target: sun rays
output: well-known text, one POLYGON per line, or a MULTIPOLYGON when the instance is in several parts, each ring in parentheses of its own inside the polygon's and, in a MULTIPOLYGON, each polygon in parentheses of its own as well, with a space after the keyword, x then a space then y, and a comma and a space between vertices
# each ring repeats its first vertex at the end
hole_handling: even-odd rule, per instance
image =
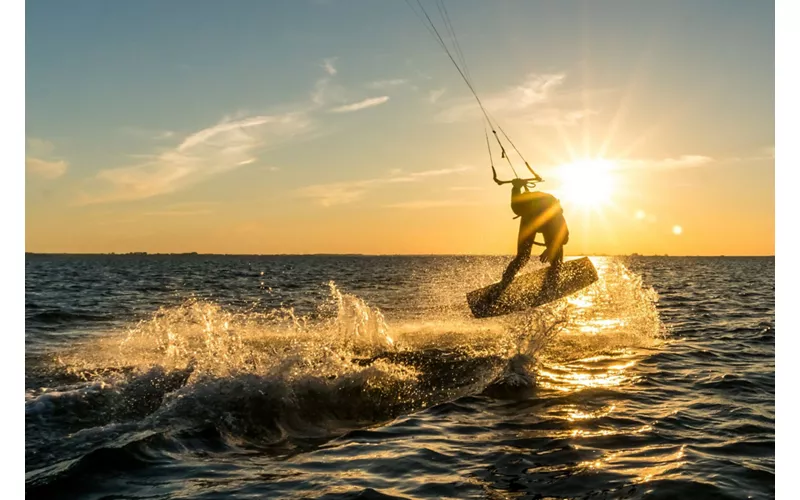
POLYGON ((616 180, 613 173, 616 165, 612 160, 600 158, 593 159, 583 159, 560 166, 556 174, 557 180, 560 185, 558 189, 562 201, 585 210, 599 210, 612 203, 616 187, 616 180))

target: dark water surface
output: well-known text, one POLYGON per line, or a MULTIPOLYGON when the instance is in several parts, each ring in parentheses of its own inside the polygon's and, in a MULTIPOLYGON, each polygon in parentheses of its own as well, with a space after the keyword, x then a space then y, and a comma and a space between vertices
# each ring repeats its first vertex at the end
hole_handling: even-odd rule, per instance
POLYGON ((465 292, 497 280, 508 257, 233 256, 26 256, 26 493, 29 498, 752 498, 774 498, 775 335, 774 258, 593 258, 601 280, 578 294, 531 312, 487 320, 472 319, 464 301, 465 292))

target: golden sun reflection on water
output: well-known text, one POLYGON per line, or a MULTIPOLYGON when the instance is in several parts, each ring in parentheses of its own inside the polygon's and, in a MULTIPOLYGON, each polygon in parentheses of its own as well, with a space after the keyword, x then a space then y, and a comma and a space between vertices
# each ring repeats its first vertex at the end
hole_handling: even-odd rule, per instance
MULTIPOLYGON (((639 483, 671 475, 684 463, 682 450, 676 452, 677 445, 648 445, 656 422, 638 417, 628 406, 630 399, 624 394, 639 390, 634 386, 648 373, 647 358, 662 341, 663 326, 656 306, 657 294, 642 282, 642 278, 615 261, 603 258, 591 258, 600 277, 595 284, 565 299, 568 318, 559 334, 541 353, 537 367, 537 383, 543 397, 558 400, 547 412, 547 417, 561 420, 553 428, 537 429, 533 435, 567 440, 579 448, 594 450, 597 454, 578 465, 578 469, 624 470, 632 473, 639 483), (608 446, 636 435, 637 448, 611 451, 608 446)), ((535 472, 548 472, 540 467, 535 472)))
MULTIPOLYGON (((686 445, 681 445, 679 449, 673 453, 661 456, 659 465, 648 467, 639 468, 631 467, 632 471, 636 476, 633 480, 634 483, 645 483, 657 477, 663 476, 668 472, 682 466, 687 462, 684 458, 686 445)), ((660 447, 652 447, 648 451, 656 450, 660 447)), ((635 461, 628 459, 631 461, 631 465, 635 465, 635 461)), ((652 457, 648 457, 648 460, 652 460, 652 457)))
POLYGON ((593 388, 608 388, 620 386, 636 379, 635 370, 639 356, 637 347, 652 344, 652 332, 659 323, 657 313, 649 301, 651 297, 639 294, 640 283, 633 283, 634 276, 624 266, 602 257, 591 257, 599 278, 595 284, 566 298, 569 314, 569 323, 559 332, 559 337, 550 350, 544 353, 538 369, 538 382, 541 387, 570 392, 593 388))
POLYGON ((613 330, 615 328, 622 328, 626 326, 626 320, 618 316, 604 317, 598 313, 602 308, 603 295, 609 292, 603 288, 607 286, 607 280, 618 278, 628 279, 628 275, 623 273, 619 276, 613 276, 609 269, 610 264, 608 260, 603 258, 594 257, 590 258, 597 271, 598 277, 597 283, 576 294, 567 297, 566 301, 577 323, 571 332, 564 332, 568 335, 581 335, 588 334, 595 335, 613 330))
MULTIPOLYGON (((572 460, 540 459, 525 472, 552 480, 585 476, 588 482, 608 474, 620 474, 636 483, 652 482, 682 474, 686 459, 679 444, 664 444, 659 435, 658 417, 654 418, 646 402, 644 412, 639 399, 630 396, 648 390, 641 382, 652 373, 651 355, 664 341, 664 329, 657 307, 658 295, 642 278, 618 260, 592 257, 599 278, 597 282, 560 302, 564 312, 559 332, 537 353, 536 380, 540 397, 547 402, 535 416, 535 425, 518 432, 521 447, 541 439, 558 442, 559 450, 568 449, 572 460)), ((539 456, 553 451, 536 451, 539 456)))
POLYGON ((593 412, 584 412, 579 409, 574 405, 572 405, 571 409, 567 409, 571 412, 568 415, 569 420, 577 420, 592 419, 601 417, 610 414, 616 407, 616 405, 611 405, 604 408, 600 410, 593 412))
MULTIPOLYGON (((596 284, 566 299, 570 309, 570 321, 551 350, 543 356, 537 370, 537 383, 541 389, 554 391, 572 402, 549 415, 560 419, 567 425, 555 433, 562 438, 576 441, 591 447, 594 439, 612 439, 616 436, 646 435, 653 431, 653 426, 646 422, 630 425, 626 412, 624 400, 615 401, 611 392, 603 407, 597 407, 597 398, 591 395, 584 397, 579 393, 589 390, 615 390, 635 383, 640 377, 638 363, 646 354, 639 348, 651 345, 652 321, 657 321, 657 316, 642 317, 643 311, 650 311, 642 305, 642 298, 632 289, 639 286, 624 268, 613 268, 613 264, 603 259, 592 259, 598 271, 599 280, 596 284)), ((593 460, 580 463, 579 468, 592 469, 618 468, 622 465, 637 469, 646 462, 644 458, 617 451, 603 454, 593 460)), ((678 465, 673 457, 669 458, 668 465, 635 471, 641 482, 647 481, 678 465)))
POLYGON ((578 437, 585 438, 602 436, 621 435, 642 434, 640 433, 648 432, 654 428, 650 425, 645 425, 633 430, 625 430, 603 429, 597 430, 575 429, 565 432, 562 437, 578 437))
MULTIPOLYGON (((584 371, 579 368, 566 365, 557 365, 551 368, 540 368, 538 373, 540 386, 564 392, 572 392, 583 389, 620 386, 630 378, 625 372, 626 367, 612 369, 584 371)), ((631 363, 628 367, 633 366, 631 363)))

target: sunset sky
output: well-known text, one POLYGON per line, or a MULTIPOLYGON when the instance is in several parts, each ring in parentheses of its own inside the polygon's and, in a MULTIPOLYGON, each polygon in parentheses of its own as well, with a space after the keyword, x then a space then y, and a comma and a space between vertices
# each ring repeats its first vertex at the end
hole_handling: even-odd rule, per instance
MULTIPOLYGON (((454 254, 510 254, 515 252, 517 225, 509 206, 509 187, 492 183, 480 110, 455 68, 407 3, 358 0, 109 2, 40 0, 26 3, 26 250, 32 252, 116 252, 454 254)), ((770 255, 774 254, 774 82, 774 9, 771 2, 742 0, 646 2, 614 1, 445 1, 478 94, 529 162, 546 181, 537 187, 561 198, 571 234, 566 254, 770 255)), ((514 177, 493 142, 494 161, 501 179, 514 177)), ((445 34, 435 2, 422 0, 423 5, 445 34)), ((512 155, 520 175, 526 168, 512 155)))

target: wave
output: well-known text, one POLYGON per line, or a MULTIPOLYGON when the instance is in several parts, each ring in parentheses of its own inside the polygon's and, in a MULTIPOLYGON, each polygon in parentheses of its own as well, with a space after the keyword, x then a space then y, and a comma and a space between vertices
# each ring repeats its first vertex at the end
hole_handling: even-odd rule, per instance
POLYGON ((331 281, 329 298, 318 304, 313 314, 297 315, 292 308, 228 310, 215 303, 194 300, 158 310, 152 317, 120 331, 59 352, 53 361, 40 363, 28 369, 50 385, 28 390, 26 397, 26 484, 38 488, 68 480, 72 475, 98 460, 134 468, 144 462, 163 458, 158 450, 190 454, 199 435, 204 447, 269 450, 274 453, 287 453, 433 406, 476 395, 494 398, 529 398, 535 393, 538 378, 547 361, 583 358, 616 349, 652 346, 664 333, 655 309, 656 295, 623 266, 605 266, 599 283, 575 296, 529 312, 490 321, 467 318, 430 318, 425 321, 399 321, 390 327, 382 312, 359 297, 342 292, 331 281))
MULTIPOLYGON (((44 325, 59 325, 82 322, 93 322, 106 321, 111 318, 107 315, 79 312, 73 312, 61 310, 53 310, 51 309, 38 312, 26 314, 26 322, 36 326, 37 324, 44 325)), ((29 305, 26 305, 27 310, 31 308, 29 305)))

